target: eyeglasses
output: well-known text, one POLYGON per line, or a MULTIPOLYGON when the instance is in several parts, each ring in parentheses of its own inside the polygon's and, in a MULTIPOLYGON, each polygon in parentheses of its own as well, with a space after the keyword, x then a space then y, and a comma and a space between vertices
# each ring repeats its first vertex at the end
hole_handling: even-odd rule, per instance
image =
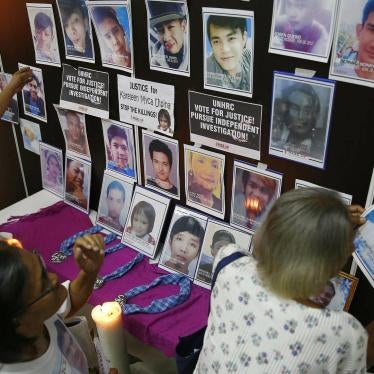
POLYGON ((48 273, 44 259, 42 257, 37 251, 33 250, 32 253, 37 256, 38 259, 42 270, 41 275, 41 277, 42 281, 48 283, 48 286, 32 301, 27 304, 15 313, 17 314, 15 315, 19 315, 23 313, 33 305, 44 297, 48 294, 54 291, 59 287, 59 283, 53 284, 52 283, 49 278, 48 273))

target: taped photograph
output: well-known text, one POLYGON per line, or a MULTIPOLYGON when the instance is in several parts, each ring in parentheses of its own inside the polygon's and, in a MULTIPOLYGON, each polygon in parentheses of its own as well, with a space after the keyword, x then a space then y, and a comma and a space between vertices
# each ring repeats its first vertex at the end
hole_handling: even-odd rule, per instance
MULTIPOLYGON (((6 121, 13 123, 19 123, 19 117, 18 98, 16 93, 11 99, 7 105, 7 107, 4 113, 1 118, 1 120, 6 121)), ((0 94, 10 82, 12 78, 12 74, 0 73, 0 94)))
POLYGON ((337 311, 348 311, 355 293, 359 279, 351 275, 341 271, 337 276, 329 280, 325 286, 321 294, 314 296, 310 297, 310 300, 322 307, 330 310, 337 311))
POLYGON ((236 229, 222 222, 208 220, 204 239, 197 267, 194 283, 206 288, 210 289, 213 275, 212 270, 215 257, 221 248, 229 244, 233 244, 238 246, 249 253, 249 249, 251 244, 252 236, 249 234, 236 229))
POLYGON ((374 26, 374 0, 343 0, 339 2, 339 10, 334 42, 330 67, 330 73, 329 77, 336 80, 370 87, 374 87, 374 34, 373 30, 374 26))
POLYGON ((142 134, 144 175, 145 179, 145 186, 158 191, 171 197, 178 199, 180 198, 179 165, 179 156, 178 141, 144 130, 142 134))
POLYGON ((274 72, 273 93, 271 127, 269 149, 269 154, 273 155, 323 169, 325 166, 325 161, 335 87, 335 82, 327 80, 312 78, 307 78, 279 72, 274 72))
POLYGON ((32 122, 28 120, 20 118, 20 127, 24 145, 24 148, 30 151, 39 155, 40 153, 40 149, 39 142, 42 140, 41 137, 40 125, 38 123, 32 122))
POLYGON ((64 201, 70 205, 78 209, 87 213, 89 212, 90 184, 91 186, 91 163, 67 153, 65 161, 65 186, 64 201))
POLYGON ((63 157, 62 150, 54 147, 40 141, 40 154, 41 170, 42 182, 43 188, 63 198, 64 189, 63 176, 63 157))
POLYGON ((204 60, 204 88, 206 89, 234 94, 248 97, 252 97, 253 89, 254 36, 254 13, 250 11, 216 8, 203 8, 202 12, 203 20, 204 60))
POLYGON ((132 32, 131 23, 131 1, 121 0, 123 1, 104 1, 86 2, 94 25, 99 43, 102 63, 103 66, 119 69, 131 73, 133 72, 132 32))
MULTIPOLYGON (((23 108, 25 114, 42 121, 47 122, 46 106, 45 99, 45 93, 43 79, 42 70, 38 68, 29 66, 32 71, 32 77, 30 81, 22 88, 23 108)), ((19 69, 28 66, 20 63, 18 65, 19 69)))
POLYGON ((268 170, 262 170, 252 165, 237 161, 235 161, 234 166, 231 211, 230 224, 253 234, 267 214, 275 200, 281 195, 282 175, 268 170))
POLYGON ((167 213, 170 201, 170 199, 159 194, 148 190, 140 186, 136 186, 131 204, 130 210, 127 218, 125 231, 123 232, 122 241, 123 243, 128 245, 138 251, 153 259, 155 257, 164 223, 167 213))
POLYGON ((115 121, 102 119, 102 123, 106 160, 106 168, 117 172, 121 174, 136 180, 137 176, 136 171, 136 161, 134 137, 134 131, 132 126, 115 121))
POLYGON ((86 130, 85 114, 80 113, 75 111, 63 108, 55 104, 54 106, 58 116, 60 124, 65 140, 66 150, 71 152, 79 157, 89 160, 91 159, 86 130))
POLYGON ((189 19, 187 1, 150 0, 146 0, 147 13, 148 19, 148 37, 149 59, 150 69, 179 75, 190 76, 190 48, 189 19))
POLYGON ((337 191, 324 187, 305 181, 304 180, 296 179, 295 182, 295 189, 302 188, 321 188, 334 191, 338 193, 342 200, 345 205, 351 205, 352 201, 352 195, 351 195, 337 191))
POLYGON ((294 57, 327 63, 331 48, 338 5, 338 0, 275 0, 273 4, 273 13, 269 52, 294 57))
POLYGON ((29 21, 34 47, 36 63, 55 66, 61 67, 61 63, 59 51, 58 41, 55 23, 52 5, 50 4, 40 4, 26 3, 29 21))
POLYGON ((194 276, 201 248, 203 243, 208 217, 192 210, 186 209, 180 206, 176 206, 173 215, 160 259, 159 266, 164 269, 173 273, 181 273, 187 275, 191 280, 194 276))
POLYGON ((217 217, 223 219, 225 214, 225 193, 224 178, 225 156, 220 154, 204 150, 203 149, 187 145, 184 145, 185 184, 186 198, 186 204, 207 213, 217 217))
POLYGON ((98 210, 96 223, 117 234, 121 236, 123 232, 132 197, 133 189, 133 182, 126 179, 107 170, 104 173, 98 210))
POLYGON ((95 63, 95 57, 92 38, 92 31, 90 19, 87 7, 84 0, 56 0, 58 8, 64 39, 66 59, 84 61, 91 63, 95 63))

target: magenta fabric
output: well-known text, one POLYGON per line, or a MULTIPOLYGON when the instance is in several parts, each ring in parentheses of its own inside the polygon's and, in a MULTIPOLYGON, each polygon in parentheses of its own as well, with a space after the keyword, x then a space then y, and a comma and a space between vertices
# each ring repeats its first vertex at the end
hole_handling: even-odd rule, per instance
MULTIPOLYGON (((63 264, 54 264, 50 262, 51 255, 58 250, 60 244, 63 240, 77 232, 93 226, 87 215, 61 201, 36 213, 13 220, 0 226, 0 232, 11 232, 15 238, 19 239, 27 249, 36 249, 45 259, 48 269, 58 275, 61 281, 74 279, 79 271, 71 256, 63 264)), ((191 295, 184 303, 168 311, 156 314, 136 314, 123 317, 124 325, 127 330, 142 341, 162 351, 168 356, 174 356, 179 336, 184 336, 192 333, 199 329, 207 323, 208 309, 210 292, 193 284, 191 291, 191 295)), ((93 292, 89 301, 93 305, 101 304, 106 301, 112 301, 117 296, 136 286, 150 283, 154 279, 167 272, 154 265, 150 265, 146 257, 128 273, 121 278, 104 283, 103 287, 93 292)), ((149 290, 145 293, 132 298, 130 302, 145 306, 155 299, 164 297, 179 292, 179 287, 175 285, 162 285, 149 290)), ((100 274, 106 274, 135 257, 137 252, 127 247, 106 257, 100 274)), ((107 247, 120 242, 117 240, 107 245, 107 247)))

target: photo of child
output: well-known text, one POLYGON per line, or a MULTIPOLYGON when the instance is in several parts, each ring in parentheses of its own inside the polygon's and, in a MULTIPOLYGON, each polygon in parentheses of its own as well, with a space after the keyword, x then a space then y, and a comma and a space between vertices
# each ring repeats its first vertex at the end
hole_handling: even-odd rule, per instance
POLYGON ((153 258, 156 251, 159 238, 170 200, 167 198, 138 186, 137 186, 135 190, 133 198, 127 219, 122 239, 122 242, 129 245, 135 249, 143 253, 149 257, 153 258))
POLYGON ((197 262, 203 242, 207 220, 207 217, 186 209, 179 207, 177 207, 174 213, 160 261, 159 266, 169 271, 174 272, 182 273, 192 278, 195 273, 197 262))

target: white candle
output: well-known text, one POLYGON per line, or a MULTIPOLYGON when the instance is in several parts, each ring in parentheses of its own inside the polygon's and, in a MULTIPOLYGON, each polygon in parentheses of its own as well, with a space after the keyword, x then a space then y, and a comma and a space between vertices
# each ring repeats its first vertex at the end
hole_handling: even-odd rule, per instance
POLYGON ((102 305, 98 305, 93 308, 91 315, 96 324, 97 329, 100 342, 110 368, 117 368, 120 374, 129 374, 130 372, 128 361, 127 349, 126 348, 124 332, 122 324, 122 311, 118 302, 107 302, 102 305))

